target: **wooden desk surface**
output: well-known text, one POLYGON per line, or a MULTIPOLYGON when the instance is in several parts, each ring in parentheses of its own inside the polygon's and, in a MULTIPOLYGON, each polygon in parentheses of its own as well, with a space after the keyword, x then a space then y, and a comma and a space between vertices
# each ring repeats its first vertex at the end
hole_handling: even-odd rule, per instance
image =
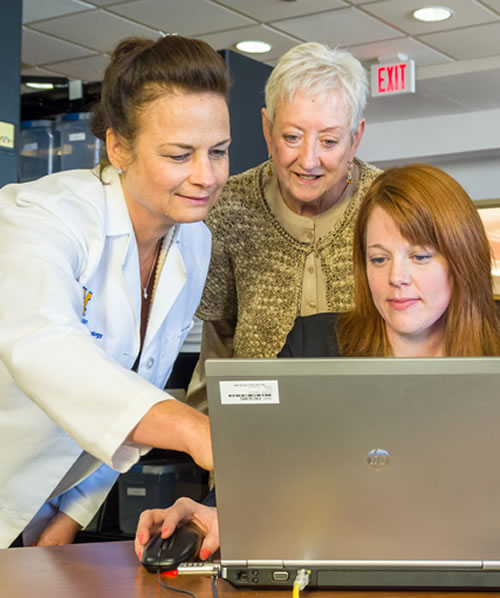
MULTIPOLYGON (((181 595, 170 593, 157 585, 155 575, 146 572, 136 559, 131 541, 72 545, 44 548, 31 547, 0 550, 0 598, 174 598, 181 595)), ((452 592, 388 592, 384 591, 338 592, 327 591, 309 592, 305 590, 300 594, 304 598, 315 594, 320 598, 449 598, 454 596, 462 598, 500 596, 500 593, 452 592)), ((217 580, 219 598, 291 598, 292 590, 237 590, 223 580, 217 580)), ((200 598, 212 598, 211 582, 209 578, 182 577, 175 579, 168 579, 167 583, 192 591, 200 598)))

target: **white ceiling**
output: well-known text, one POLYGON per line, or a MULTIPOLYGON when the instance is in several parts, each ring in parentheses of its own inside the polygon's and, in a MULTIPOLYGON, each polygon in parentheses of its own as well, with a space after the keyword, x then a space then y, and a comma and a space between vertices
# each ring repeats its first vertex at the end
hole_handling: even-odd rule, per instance
POLYGON ((369 99, 366 115, 370 123, 446 114, 499 109, 500 105, 500 0, 302 0, 23 0, 22 75, 55 75, 88 81, 100 80, 109 58, 109 52, 122 37, 133 35, 155 38, 161 33, 175 33, 204 39, 216 49, 234 49, 234 44, 243 39, 267 40, 272 46, 270 53, 252 56, 272 66, 283 52, 302 41, 316 41, 348 49, 368 67, 378 60, 402 53, 415 60, 417 71, 416 93, 369 99), (417 22, 410 16, 414 9, 434 4, 445 5, 453 10, 453 18, 440 23, 428 24, 417 22))

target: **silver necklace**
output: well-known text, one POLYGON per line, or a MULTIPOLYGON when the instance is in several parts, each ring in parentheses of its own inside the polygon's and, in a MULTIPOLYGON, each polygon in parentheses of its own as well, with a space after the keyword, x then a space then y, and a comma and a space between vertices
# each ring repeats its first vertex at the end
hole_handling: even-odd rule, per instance
POLYGON ((143 293, 143 297, 146 301, 148 298, 148 291, 153 273, 155 270, 158 271, 159 262, 161 262, 162 260, 158 260, 159 253, 162 246, 165 240, 168 243, 167 248, 163 255, 163 261, 170 250, 175 235, 176 229, 176 225, 173 225, 165 237, 160 238, 156 251, 154 260, 151 267, 147 282, 145 287, 141 287, 143 293))
POLYGON ((159 239, 156 250, 155 254, 149 274, 145 287, 141 286, 143 293, 143 297, 146 301, 148 298, 148 290, 150 283, 153 271, 155 270, 155 266, 157 261, 159 251, 163 241, 163 237, 159 239))

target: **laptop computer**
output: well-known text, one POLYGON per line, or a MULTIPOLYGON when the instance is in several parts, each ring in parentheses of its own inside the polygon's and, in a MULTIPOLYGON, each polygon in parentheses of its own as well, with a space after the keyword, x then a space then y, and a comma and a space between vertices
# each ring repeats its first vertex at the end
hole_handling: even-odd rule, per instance
POLYGON ((237 586, 290 587, 299 569, 311 570, 309 588, 500 588, 500 358, 385 359, 327 358, 321 359, 223 359, 206 361, 207 386, 215 468, 215 477, 220 536, 222 576, 237 586))

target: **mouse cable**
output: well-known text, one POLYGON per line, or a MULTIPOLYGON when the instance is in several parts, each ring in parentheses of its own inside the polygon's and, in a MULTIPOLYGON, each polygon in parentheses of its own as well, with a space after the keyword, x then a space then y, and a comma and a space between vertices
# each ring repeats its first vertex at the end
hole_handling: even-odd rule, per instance
POLYGON ((293 584, 292 598, 300 598, 300 591, 304 589, 308 585, 310 578, 311 570, 300 569, 297 573, 296 577, 293 584))
MULTIPOLYGON (((196 594, 187 590, 182 589, 167 585, 161 579, 161 571, 158 567, 156 574, 157 581, 159 585, 165 589, 180 593, 189 595, 192 598, 197 598, 196 594)), ((212 594, 213 598, 218 598, 218 594, 216 582, 218 577, 218 570, 214 570, 211 576, 212 580, 212 594)))
POLYGON ((218 598, 218 593, 216 583, 218 576, 218 574, 217 573, 213 573, 212 576, 212 594, 213 598, 218 598))
POLYGON ((166 584, 161 580, 161 570, 159 567, 156 572, 156 576, 157 582, 159 585, 165 589, 176 592, 184 594, 186 594, 192 598, 197 598, 196 594, 187 590, 186 590, 179 588, 174 587, 166 584))

